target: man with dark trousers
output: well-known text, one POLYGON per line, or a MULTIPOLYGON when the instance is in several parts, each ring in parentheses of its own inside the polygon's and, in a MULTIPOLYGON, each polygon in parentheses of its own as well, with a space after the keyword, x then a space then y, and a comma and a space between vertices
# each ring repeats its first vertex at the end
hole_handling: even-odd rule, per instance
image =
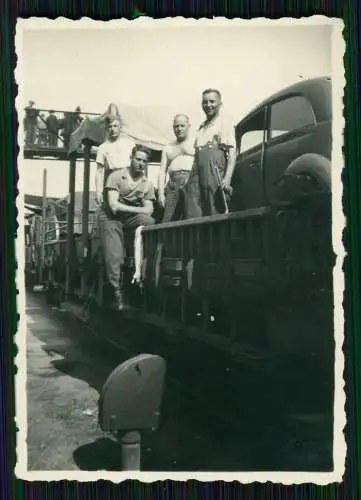
POLYGON ((183 114, 177 114, 174 118, 173 125, 173 130, 177 139, 166 146, 163 151, 161 161, 158 182, 158 199, 160 206, 165 208, 163 218, 163 222, 167 222, 180 219, 183 215, 183 190, 187 182, 194 160, 194 148, 193 141, 189 137, 190 122, 188 116, 183 114), (168 173, 170 179, 166 185, 166 177, 168 173))
POLYGON ((192 218, 212 215, 225 212, 225 196, 231 196, 231 182, 235 164, 236 155, 235 146, 235 132, 234 128, 221 113, 222 103, 221 93, 216 89, 208 89, 202 92, 202 108, 206 116, 205 120, 200 126, 196 134, 195 143, 195 159, 185 191, 185 212, 186 218, 192 218))
POLYGON ((100 226, 100 234, 105 262, 107 278, 114 295, 116 309, 120 311, 125 308, 122 279, 122 270, 125 255, 124 238, 124 230, 134 230, 140 226, 151 225, 156 223, 151 216, 153 212, 155 199, 154 186, 145 176, 145 172, 150 156, 150 150, 140 145, 136 145, 132 151, 129 167, 121 168, 113 171, 108 177, 105 184, 105 201, 103 205, 103 215, 100 226))

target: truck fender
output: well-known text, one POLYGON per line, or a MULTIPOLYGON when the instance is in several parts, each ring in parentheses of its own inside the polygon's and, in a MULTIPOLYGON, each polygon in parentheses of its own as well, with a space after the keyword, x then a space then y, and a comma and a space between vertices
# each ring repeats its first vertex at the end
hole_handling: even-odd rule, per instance
POLYGON ((281 179, 285 181, 288 175, 297 175, 308 174, 314 178, 322 189, 331 193, 331 162, 326 158, 320 155, 312 153, 307 153, 292 161, 285 171, 281 179))

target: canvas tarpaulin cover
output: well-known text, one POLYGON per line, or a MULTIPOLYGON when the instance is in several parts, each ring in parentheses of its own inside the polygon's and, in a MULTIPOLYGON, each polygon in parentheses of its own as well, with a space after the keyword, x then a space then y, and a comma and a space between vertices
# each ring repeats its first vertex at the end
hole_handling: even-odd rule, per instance
MULTIPOLYGON (((121 115, 123 123, 123 132, 134 139, 136 143, 144 145, 155 151, 161 151, 166 144, 174 139, 172 124, 174 116, 181 111, 165 107, 138 107, 119 104, 117 106, 121 115)), ((69 153, 76 151, 84 141, 89 140, 93 145, 98 146, 105 140, 105 130, 104 123, 106 112, 103 115, 93 118, 86 117, 79 128, 71 134, 69 149, 69 153)))

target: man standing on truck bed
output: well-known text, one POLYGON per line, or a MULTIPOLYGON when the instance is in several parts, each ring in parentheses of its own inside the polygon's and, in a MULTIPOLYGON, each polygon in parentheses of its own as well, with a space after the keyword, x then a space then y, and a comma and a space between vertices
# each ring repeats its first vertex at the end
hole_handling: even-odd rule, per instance
POLYGON ((95 180, 96 190, 96 200, 99 206, 102 206, 104 194, 104 187, 108 176, 112 170, 122 168, 129 166, 129 162, 135 143, 130 137, 122 133, 122 119, 116 106, 110 104, 105 120, 105 126, 107 137, 105 141, 98 148, 96 160, 97 168, 95 180))
POLYGON ((132 151, 135 145, 134 141, 126 135, 122 133, 122 120, 117 106, 110 104, 105 119, 106 140, 98 147, 96 160, 97 168, 95 180, 96 194, 96 201, 98 205, 98 222, 103 254, 105 255, 105 248, 107 244, 104 240, 105 234, 105 230, 108 226, 108 220, 112 221, 112 214, 110 214, 104 195, 105 185, 111 172, 115 170, 128 167, 132 151))
POLYGON ((113 290, 117 310, 122 310, 125 306, 123 299, 122 280, 122 270, 125 254, 123 230, 135 230, 138 226, 151 225, 155 222, 151 216, 153 212, 155 196, 153 184, 146 178, 144 173, 150 158, 150 150, 140 145, 136 145, 132 150, 130 166, 115 170, 109 175, 105 184, 105 190, 106 198, 103 204, 102 220, 100 226, 100 237, 102 244, 108 281, 113 290))
POLYGON ((235 134, 234 127, 226 121, 220 112, 222 105, 221 93, 216 89, 208 89, 202 92, 202 107, 207 119, 199 127, 195 141, 195 159, 185 191, 185 212, 186 218, 192 218, 222 213, 226 211, 225 195, 230 197, 232 176, 235 164, 235 134))
POLYGON ((189 116, 182 114, 178 114, 174 117, 173 128, 176 140, 167 145, 163 151, 161 160, 158 183, 158 194, 159 204, 165 208, 163 222, 167 222, 181 219, 184 210, 183 203, 183 189, 187 182, 194 160, 194 144, 189 138, 189 131, 190 127, 189 116), (165 187, 165 183, 167 172, 169 176, 169 181, 165 187))

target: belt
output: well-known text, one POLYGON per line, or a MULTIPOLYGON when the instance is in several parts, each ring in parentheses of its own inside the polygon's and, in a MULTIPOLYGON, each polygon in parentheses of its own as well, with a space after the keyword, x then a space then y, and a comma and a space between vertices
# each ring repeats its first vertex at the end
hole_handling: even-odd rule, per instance
POLYGON ((196 152, 201 150, 208 149, 213 149, 220 150, 226 152, 229 150, 229 146, 228 146, 225 144, 212 141, 208 141, 208 142, 200 146, 197 146, 196 148, 196 152))
POLYGON ((196 147, 196 151, 198 151, 204 149, 220 149, 219 146, 219 144, 212 141, 211 141, 206 142, 206 143, 196 147))
POLYGON ((170 172, 169 173, 169 178, 171 179, 179 175, 188 175, 190 174, 190 170, 178 170, 170 172))

